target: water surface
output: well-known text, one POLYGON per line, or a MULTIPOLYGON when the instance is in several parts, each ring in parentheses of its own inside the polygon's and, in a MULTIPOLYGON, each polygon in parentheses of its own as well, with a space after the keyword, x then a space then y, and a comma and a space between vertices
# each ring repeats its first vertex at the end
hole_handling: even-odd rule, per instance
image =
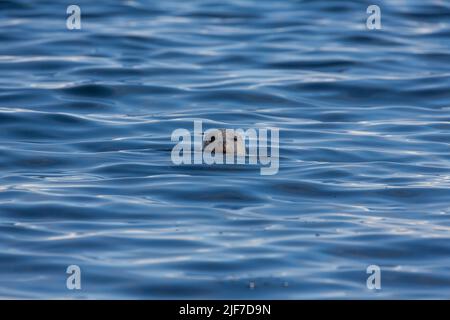
POLYGON ((75 1, 82 11, 82 30, 66 30, 66 4, 55 1, 2 0, 0 6, 0 298, 198 299, 202 298, 267 299, 390 298, 450 298, 450 4, 446 1, 376 1, 382 11, 382 30, 366 30, 368 1, 197 0, 193 1, 75 1), (209 128, 249 128, 276 127, 280 129, 280 170, 276 176, 260 176, 258 166, 177 166, 172 163, 170 134, 177 128, 193 129, 193 120, 201 120, 209 128), (82 291, 66 290, 66 267, 75 263, 82 269, 82 291), (382 289, 374 293, 366 287, 366 267, 377 264, 382 269, 382 289))

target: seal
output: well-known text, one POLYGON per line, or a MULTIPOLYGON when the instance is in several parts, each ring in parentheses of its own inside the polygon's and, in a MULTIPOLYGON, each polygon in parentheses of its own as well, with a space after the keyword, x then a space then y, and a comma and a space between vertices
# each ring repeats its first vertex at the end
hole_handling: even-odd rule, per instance
POLYGON ((246 152, 244 140, 241 134, 232 129, 217 129, 209 130, 204 134, 203 145, 203 149, 211 144, 216 144, 214 151, 225 154, 233 154, 239 156, 245 156, 246 152))

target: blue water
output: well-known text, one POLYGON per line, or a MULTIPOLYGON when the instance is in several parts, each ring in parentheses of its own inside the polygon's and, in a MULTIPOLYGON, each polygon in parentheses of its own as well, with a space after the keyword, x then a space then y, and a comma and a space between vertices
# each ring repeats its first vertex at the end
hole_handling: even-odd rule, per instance
POLYGON ((67 4, 59 1, 1 0, 0 9, 0 298, 180 299, 221 298, 271 299, 386 298, 450 298, 450 3, 446 1, 278 1, 274 0, 118 1, 72 1, 81 7, 82 30, 66 30, 67 4), (277 175, 262 176, 257 166, 173 165, 171 132, 179 127, 193 131, 193 120, 202 120, 207 128, 247 128, 276 127, 280 129, 280 169, 277 175), (66 289, 66 267, 77 264, 81 269, 81 290, 66 289), (379 4, 382 16, 382 30, 367 30, 368 5, 379 4), (366 269, 370 264, 381 267, 381 290, 368 290, 366 269))

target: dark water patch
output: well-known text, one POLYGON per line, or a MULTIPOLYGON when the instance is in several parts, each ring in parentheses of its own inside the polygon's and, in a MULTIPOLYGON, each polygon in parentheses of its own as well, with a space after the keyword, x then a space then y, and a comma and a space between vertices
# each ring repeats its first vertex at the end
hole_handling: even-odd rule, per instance
POLYGON ((88 97, 110 97, 114 95, 114 90, 110 87, 104 85, 94 84, 87 84, 83 85, 80 85, 69 88, 63 89, 61 91, 67 94, 75 96, 88 97))

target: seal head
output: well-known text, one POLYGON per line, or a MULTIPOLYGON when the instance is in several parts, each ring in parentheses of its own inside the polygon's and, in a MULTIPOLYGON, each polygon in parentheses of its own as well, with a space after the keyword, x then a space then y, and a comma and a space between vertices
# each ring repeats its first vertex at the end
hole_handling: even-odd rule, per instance
POLYGON ((209 130, 204 134, 203 145, 203 149, 209 145, 215 144, 214 149, 215 152, 226 154, 233 154, 239 156, 245 156, 245 145, 243 137, 235 131, 231 129, 215 129, 213 130, 209 130))

